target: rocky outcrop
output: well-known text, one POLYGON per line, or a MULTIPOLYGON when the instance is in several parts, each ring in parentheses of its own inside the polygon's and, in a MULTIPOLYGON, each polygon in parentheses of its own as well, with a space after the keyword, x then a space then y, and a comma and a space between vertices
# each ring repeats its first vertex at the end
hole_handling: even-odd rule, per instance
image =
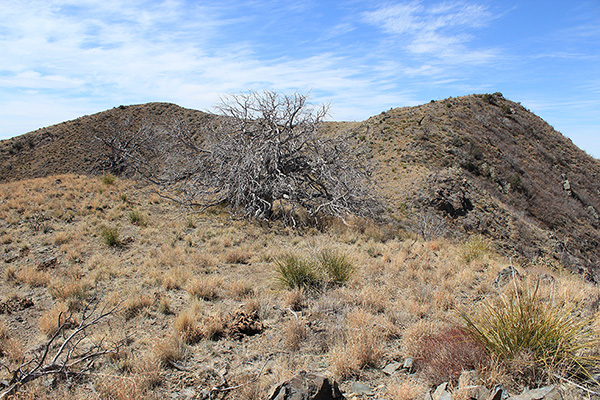
POLYGON ((323 376, 301 371, 289 380, 283 382, 276 387, 269 399, 270 400, 340 400, 345 399, 338 387, 337 383, 329 378, 323 376))

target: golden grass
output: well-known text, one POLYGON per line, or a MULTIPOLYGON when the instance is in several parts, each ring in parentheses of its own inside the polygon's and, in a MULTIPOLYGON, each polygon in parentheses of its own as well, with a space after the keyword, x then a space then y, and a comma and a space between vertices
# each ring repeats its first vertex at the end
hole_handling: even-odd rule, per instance
POLYGON ((345 331, 340 343, 337 344, 330 352, 329 356, 334 374, 341 379, 357 375, 363 369, 367 367, 374 367, 379 366, 384 354, 385 333, 385 327, 380 323, 380 319, 367 312, 360 310, 354 310, 346 316, 345 331))
POLYGON ((73 326, 78 324, 77 316, 72 313, 66 303, 57 303, 50 309, 45 312, 39 319, 39 330, 48 337, 51 337, 58 330, 60 326, 66 323, 73 326))
MULTIPOLYGON (((103 333, 107 341, 128 337, 120 352, 128 354, 94 364, 94 389, 81 384, 76 398, 126 398, 130 396, 166 398, 181 388, 182 382, 194 382, 195 387, 210 387, 221 382, 220 373, 232 384, 252 382, 229 397, 264 398, 272 385, 302 369, 336 376, 344 387, 358 377, 377 390, 377 398, 422 398, 424 389, 441 379, 440 366, 432 362, 418 371, 419 381, 401 374, 392 378, 378 371, 389 362, 425 353, 421 349, 448 342, 437 336, 458 323, 456 309, 466 309, 485 298, 499 305, 498 289, 491 285, 499 271, 508 266, 509 261, 480 244, 454 242, 446 239, 425 242, 401 231, 390 234, 388 227, 377 227, 364 222, 335 223, 325 231, 308 230, 300 232, 279 227, 232 221, 223 213, 196 213, 192 225, 180 209, 158 197, 138 191, 130 182, 120 178, 111 186, 85 177, 61 176, 59 185, 55 177, 4 184, 0 193, 0 215, 4 220, 0 232, 6 259, 0 284, 0 299, 9 299, 11 292, 34 299, 35 307, 5 315, 6 337, 0 325, 0 349, 20 349, 20 354, 0 356, 0 362, 9 364, 40 343, 40 332, 47 336, 55 332, 61 310, 64 318, 84 303, 92 288, 114 302, 125 300, 103 333), (322 249, 334 249, 352 263, 352 275, 347 279, 334 279, 317 270, 318 290, 281 288, 273 278, 273 264, 284 254, 294 254, 317 264, 322 249), (229 334, 234 313, 258 316, 266 328, 260 334, 235 338, 229 334), (123 246, 110 247, 98 236, 101 226, 117 227, 123 246), (43 214, 53 231, 32 230, 27 218, 43 214), (145 228, 130 221, 132 209, 151 220, 145 228), (57 265, 43 270, 35 267, 52 256, 57 258, 57 265), (215 369, 201 372, 194 368, 200 364, 215 369), (344 286, 334 285, 330 281, 346 281, 344 286), (253 380, 266 362, 260 378, 253 380)), ((600 328, 600 289, 563 270, 515 265, 526 279, 542 279, 537 294, 543 300, 554 299, 554 304, 574 303, 574 312, 595 319, 596 329, 600 328)), ((518 392, 522 389, 513 371, 491 360, 478 371, 489 388, 500 382, 518 392)), ((56 389, 44 386, 42 398, 58 395, 65 385, 57 381, 56 389)), ((500 289, 508 295, 509 286, 500 289)))

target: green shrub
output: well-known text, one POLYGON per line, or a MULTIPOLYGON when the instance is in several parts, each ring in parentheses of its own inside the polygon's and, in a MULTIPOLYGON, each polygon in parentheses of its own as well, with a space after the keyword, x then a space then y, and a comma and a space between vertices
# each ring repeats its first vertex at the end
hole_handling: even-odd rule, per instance
POLYGON ((146 217, 142 213, 137 210, 136 210, 129 212, 129 220, 132 224, 140 226, 145 226, 147 225, 147 221, 146 217))
POLYGON ((489 253, 490 249, 489 243, 484 239, 479 236, 472 236, 462 247, 460 253, 461 260, 467 265, 473 261, 481 259, 485 254, 489 253))
POLYGON ((315 266, 313 262, 293 254, 287 254, 280 257, 275 260, 275 268, 276 280, 284 286, 292 289, 295 288, 303 288, 315 286, 319 281, 315 266))
POLYGON ((114 227, 108 227, 104 226, 106 227, 102 227, 100 234, 104 241, 108 246, 115 247, 120 245, 121 243, 119 236, 118 228, 114 227))
POLYGON ((355 266, 346 254, 335 250, 326 249, 320 252, 317 258, 321 269, 327 279, 331 282, 339 284, 345 283, 349 280, 356 270, 355 266))
POLYGON ((112 174, 108 173, 104 175, 103 175, 101 179, 102 183, 103 183, 106 185, 113 185, 116 181, 116 176, 112 174))
POLYGON ((527 360, 530 378, 545 376, 551 379, 553 373, 582 373, 589 377, 588 369, 592 365, 598 365, 598 358, 590 353, 599 346, 600 341, 593 329, 593 319, 580 316, 574 305, 556 304, 539 298, 537 288, 532 292, 516 290, 510 295, 502 296, 500 304, 485 303, 475 312, 460 311, 460 315, 470 332, 487 350, 500 361, 527 360))

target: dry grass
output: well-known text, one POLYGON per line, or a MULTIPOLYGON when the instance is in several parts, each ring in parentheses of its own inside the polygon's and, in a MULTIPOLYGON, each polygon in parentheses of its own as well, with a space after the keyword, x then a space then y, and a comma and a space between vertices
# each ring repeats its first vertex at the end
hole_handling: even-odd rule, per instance
POLYGON ((340 343, 333 348, 329 355, 334 374, 341 379, 357 375, 363 369, 367 367, 378 367, 384 355, 385 332, 385 328, 380 324, 380 320, 371 314, 361 310, 355 310, 346 316, 345 332, 340 343))
MULTIPOLYGON (((457 324, 456 312, 484 299, 498 302, 498 289, 491 285, 499 272, 510 262, 476 242, 458 243, 445 239, 426 242, 396 229, 375 226, 363 221, 350 221, 350 227, 334 221, 330 229, 298 231, 231 220, 220 212, 195 214, 192 225, 179 209, 157 197, 137 191, 130 182, 120 178, 110 185, 83 177, 65 176, 5 184, 0 192, 0 236, 5 259, 0 286, 0 303, 7 303, 13 294, 33 300, 35 306, 3 314, 4 328, 0 325, 0 362, 11 366, 27 353, 55 331, 61 321, 77 310, 93 290, 114 302, 125 300, 104 333, 105 341, 127 339, 118 356, 94 364, 95 378, 71 393, 64 382, 32 384, 30 393, 41 398, 152 398, 167 398, 184 388, 211 387, 220 383, 222 373, 230 384, 248 384, 228 397, 264 398, 272 385, 303 369, 336 376, 347 393, 351 380, 359 378, 375 390, 377 398, 421 399, 425 388, 443 379, 454 378, 459 367, 475 366, 489 388, 499 382, 519 393, 522 388, 514 371, 491 360, 472 363, 463 341, 448 328, 457 324), (295 255, 296 259, 311 264, 309 287, 301 277, 282 287, 273 278, 273 264, 284 260, 281 254, 295 255), (419 381, 402 372, 390 378, 379 370, 389 362, 415 356, 419 381), (318 262, 323 249, 335 249, 335 256, 341 256, 340 271, 352 271, 344 277, 327 276, 318 262), (117 227, 123 246, 107 246, 98 235, 102 226, 117 227), (252 335, 233 325, 254 323, 265 328, 252 335), (132 209, 151 220, 145 227, 130 220, 132 209), (34 216, 53 230, 32 229, 34 216), (266 362, 261 377, 254 379, 266 362)), ((574 312, 594 319, 600 328, 600 290, 576 276, 542 266, 526 268, 516 264, 525 279, 542 279, 538 292, 540 298, 575 304, 574 312)), ((10 379, 4 372, 0 379, 10 379)))
POLYGON ((204 276, 200 276, 193 279, 188 283, 187 288, 188 293, 196 298, 210 301, 218 299, 221 288, 223 284, 222 279, 217 276, 211 275, 204 276))
POLYGON ((397 400, 420 400, 423 398, 427 388, 423 383, 409 378, 400 381, 392 384, 388 387, 387 392, 390 399, 397 400))
POLYGON ((286 347, 293 351, 299 350, 302 342, 306 340, 308 336, 309 330, 305 320, 299 319, 294 318, 285 323, 282 330, 283 337, 286 347))
POLYGON ((44 287, 49 285, 50 281, 50 276, 47 272, 39 270, 32 266, 27 266, 22 269, 18 270, 15 274, 17 280, 33 287, 44 287))
POLYGON ((76 326, 78 323, 77 317, 69 310, 67 303, 58 303, 43 314, 39 320, 39 330, 48 337, 51 337, 63 323, 70 321, 70 325, 76 326))

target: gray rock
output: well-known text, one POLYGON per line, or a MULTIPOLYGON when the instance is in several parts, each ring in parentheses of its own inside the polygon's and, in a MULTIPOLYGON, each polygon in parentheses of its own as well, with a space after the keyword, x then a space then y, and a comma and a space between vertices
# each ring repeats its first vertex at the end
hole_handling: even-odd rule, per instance
POLYGON ((413 367, 414 359, 411 357, 409 357, 404 360, 404 362, 402 368, 408 370, 409 372, 412 371, 413 367))
POLYGON ((504 390, 503 386, 499 383, 494 389, 491 395, 486 399, 489 400, 504 400, 508 398, 508 396, 504 390))
POLYGON ((502 287, 508 283, 513 279, 513 275, 517 279, 521 279, 521 275, 511 264, 509 267, 505 268, 499 272, 496 278, 492 284, 492 286, 498 288, 502 287))
POLYGON ((542 388, 530 390, 520 395, 511 397, 510 396, 509 400, 562 400, 562 397, 554 385, 550 385, 542 388))
POLYGON ((360 396, 365 395, 371 396, 374 395, 374 394, 371 388, 359 382, 353 382, 352 381, 351 386, 353 393, 360 396))
POLYGON ((432 400, 452 400, 452 396, 451 395, 447 390, 447 388, 448 382, 444 382, 438 386, 432 396, 432 400))
POLYGON ((336 382, 327 378, 322 376, 301 371, 290 379, 279 384, 274 390, 268 400, 344 400, 345 398, 341 392, 336 382))
POLYGON ((490 390, 483 386, 479 385, 473 385, 471 386, 465 386, 460 388, 459 392, 462 398, 473 400, 487 400, 490 395, 490 390))
POLYGON ((399 369, 402 365, 401 363, 397 362, 393 362, 389 364, 388 364, 382 371, 388 375, 391 375, 399 369))

